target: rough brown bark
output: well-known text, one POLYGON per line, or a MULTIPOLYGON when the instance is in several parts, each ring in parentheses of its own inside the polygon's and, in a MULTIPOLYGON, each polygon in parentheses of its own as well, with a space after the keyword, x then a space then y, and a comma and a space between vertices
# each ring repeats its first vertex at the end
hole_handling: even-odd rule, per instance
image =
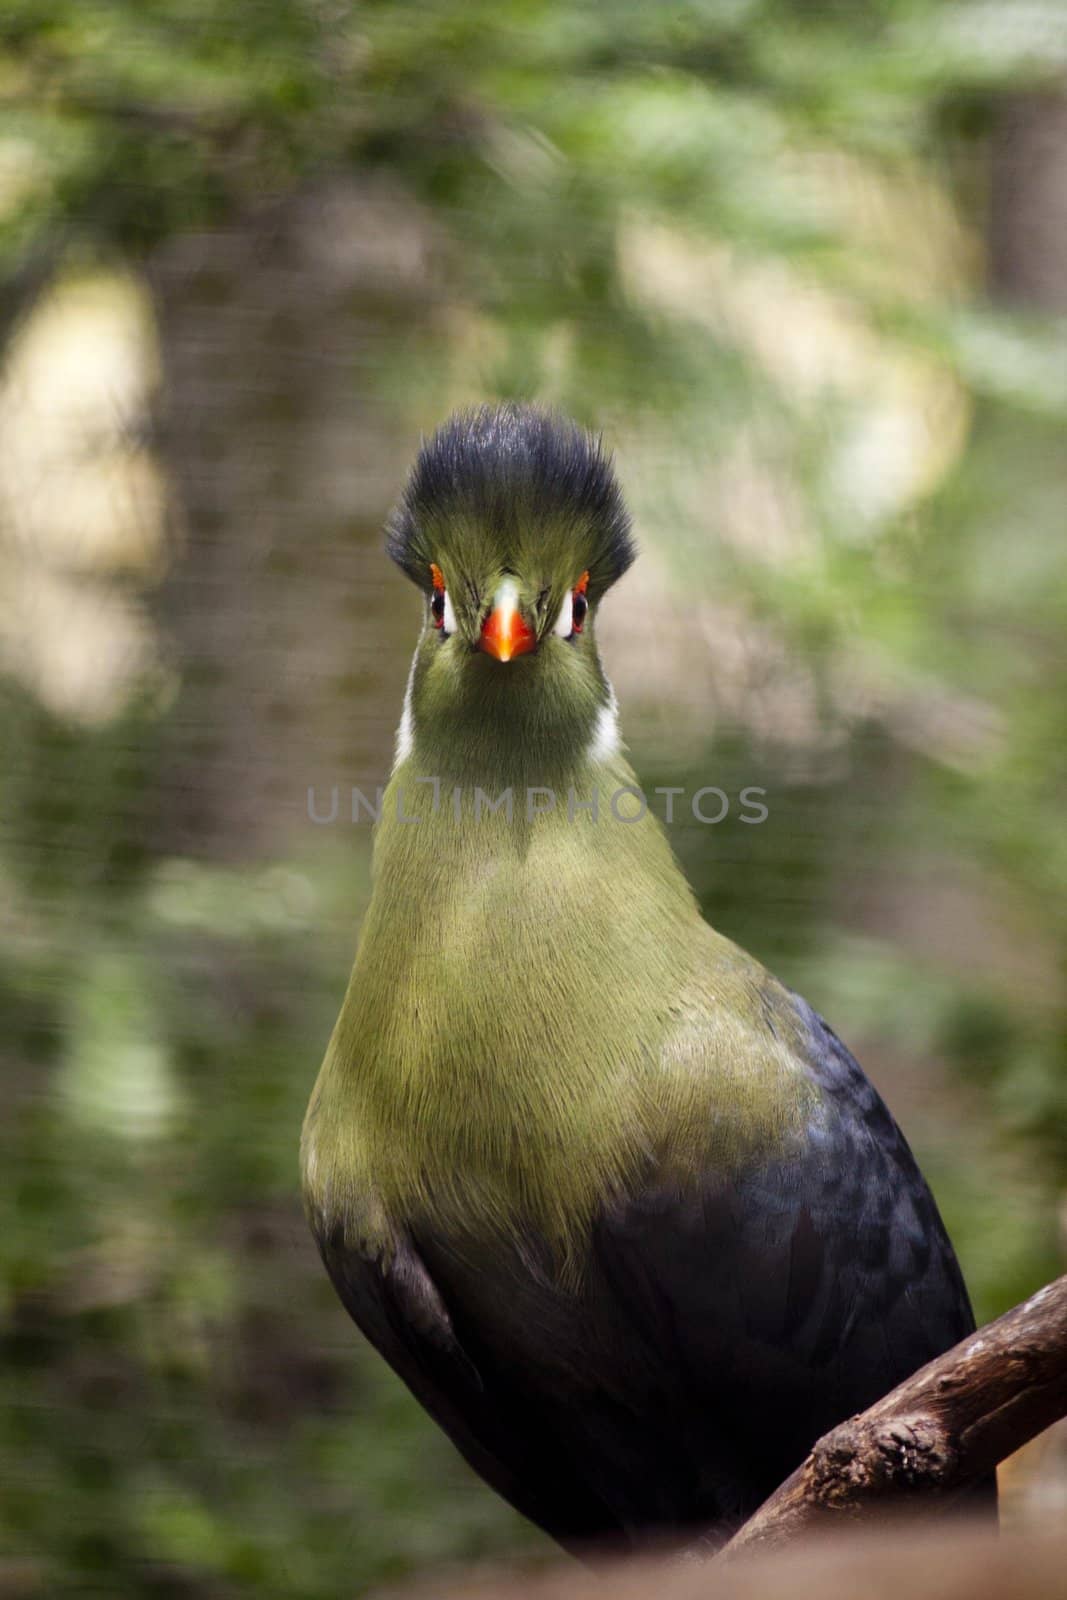
POLYGON ((770 1547, 826 1525, 831 1518, 854 1518, 887 1510, 944 1505, 994 1469, 997 1463, 1067 1413, 1067 1279, 1065 1275, 923 1368, 865 1412, 845 1422, 820 1439, 804 1462, 722 1549, 723 1556, 770 1547))

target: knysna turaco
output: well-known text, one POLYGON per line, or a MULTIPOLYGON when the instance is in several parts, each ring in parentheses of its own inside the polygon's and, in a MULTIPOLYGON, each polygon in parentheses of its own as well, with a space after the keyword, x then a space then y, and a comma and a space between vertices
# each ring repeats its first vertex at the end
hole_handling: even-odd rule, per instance
POLYGON ((306 1117, 302 1154, 307 1211, 330 1276, 354 1320, 487 1482, 565 1545, 737 1525, 799 1462, 815 1439, 973 1329, 969 1299, 936 1206, 899 1129, 855 1060, 812 1008, 703 920, 656 817, 620 823, 607 802, 623 786, 634 786, 595 639, 599 603, 634 557, 627 514, 608 459, 579 428, 533 408, 507 406, 454 417, 423 446, 388 530, 388 551, 424 594, 424 614, 375 843, 373 892, 347 994, 306 1117))

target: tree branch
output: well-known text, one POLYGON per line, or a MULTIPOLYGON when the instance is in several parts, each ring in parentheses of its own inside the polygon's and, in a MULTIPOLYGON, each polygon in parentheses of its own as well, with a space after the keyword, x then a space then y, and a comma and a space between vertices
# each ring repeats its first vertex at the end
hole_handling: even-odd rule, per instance
POLYGON ((776 1545, 822 1526, 835 1517, 851 1518, 887 1509, 951 1503, 961 1492, 992 1472, 997 1463, 1067 1413, 1067 1279, 1065 1275, 923 1368, 866 1411, 840 1425, 818 1441, 807 1458, 721 1550, 724 1556, 776 1545))

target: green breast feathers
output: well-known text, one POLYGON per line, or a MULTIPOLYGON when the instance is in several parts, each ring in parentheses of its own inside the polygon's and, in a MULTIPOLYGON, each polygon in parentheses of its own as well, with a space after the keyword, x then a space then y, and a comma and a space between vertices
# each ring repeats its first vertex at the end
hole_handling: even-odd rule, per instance
POLYGON ((475 791, 435 795, 409 754, 386 792, 376 840, 373 895, 346 997, 308 1113, 304 1142, 305 1187, 312 1213, 363 1231, 372 1223, 452 1213, 465 1228, 504 1229, 528 1220, 564 1251, 583 1234, 599 1201, 655 1167, 685 1174, 743 1162, 750 1151, 780 1146, 805 1113, 808 1096, 790 997, 760 966, 703 922, 655 818, 620 823, 607 808, 607 796, 636 780, 618 753, 588 764, 581 796, 600 795, 598 816, 559 800, 527 820, 524 796, 475 812, 475 791))

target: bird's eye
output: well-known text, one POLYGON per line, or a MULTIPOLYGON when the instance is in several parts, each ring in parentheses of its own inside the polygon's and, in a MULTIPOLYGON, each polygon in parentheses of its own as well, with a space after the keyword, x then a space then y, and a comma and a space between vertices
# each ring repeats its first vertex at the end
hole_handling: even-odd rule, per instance
POLYGON ((445 637, 455 631, 455 621, 450 600, 448 596, 442 571, 435 563, 431 563, 430 569, 433 587, 430 604, 431 617, 435 628, 440 629, 445 637))
POLYGON ((569 638, 581 633, 584 621, 588 611, 588 602, 586 594, 590 573, 584 572, 569 596, 565 599, 556 622, 554 631, 563 638, 569 638))

